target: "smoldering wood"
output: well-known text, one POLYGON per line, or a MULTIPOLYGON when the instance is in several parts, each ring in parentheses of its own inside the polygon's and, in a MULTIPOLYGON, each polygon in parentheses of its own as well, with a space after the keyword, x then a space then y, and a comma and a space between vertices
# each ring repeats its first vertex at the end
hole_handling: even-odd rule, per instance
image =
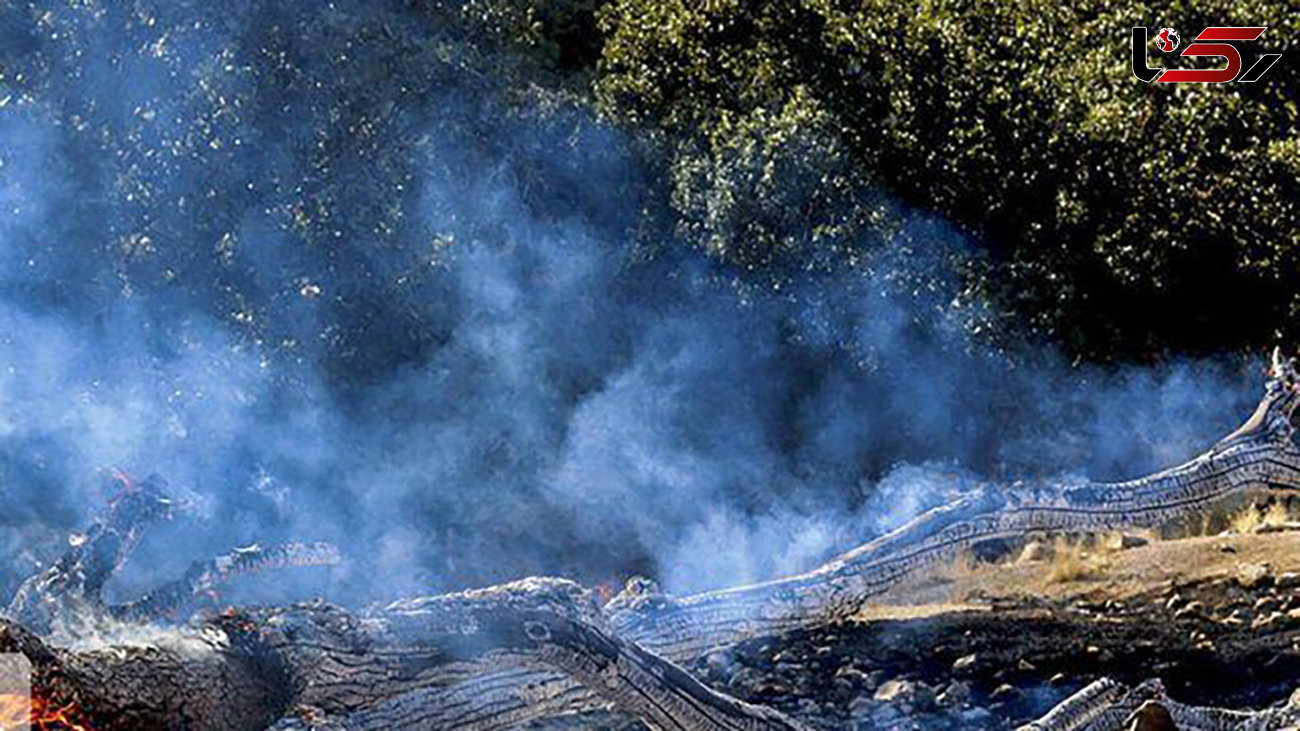
MULTIPOLYGON (((1154 526, 1193 515, 1241 491, 1295 492, 1300 486, 1300 452, 1293 440, 1292 416, 1300 397, 1294 364, 1275 355, 1265 394, 1255 412, 1241 428, 1182 466, 1119 483, 1016 484, 980 490, 934 510, 807 573, 778 580, 682 598, 665 597, 651 582, 637 581, 602 609, 582 587, 558 579, 531 579, 481 590, 404 601, 360 615, 323 603, 235 611, 179 631, 177 639, 75 652, 53 648, 18 623, 44 629, 59 612, 96 611, 95 589, 120 564, 139 535, 129 519, 118 528, 111 518, 61 565, 66 577, 48 571, 23 586, 0 633, 0 646, 24 653, 39 668, 39 686, 52 697, 75 702, 95 728, 157 727, 226 730, 262 728, 279 718, 277 728, 380 728, 505 729, 536 718, 613 704, 658 729, 799 729, 797 721, 709 690, 681 668, 717 646, 841 621, 918 571, 953 558, 983 541, 1048 532, 1088 533, 1154 526)), ((1105 687, 1035 726, 1041 729, 1087 728, 1071 718, 1118 713, 1133 695, 1105 687)), ((1200 709, 1204 719, 1230 718, 1242 723, 1272 723, 1261 714, 1200 709)), ((141 516, 152 515, 145 500, 141 516)))

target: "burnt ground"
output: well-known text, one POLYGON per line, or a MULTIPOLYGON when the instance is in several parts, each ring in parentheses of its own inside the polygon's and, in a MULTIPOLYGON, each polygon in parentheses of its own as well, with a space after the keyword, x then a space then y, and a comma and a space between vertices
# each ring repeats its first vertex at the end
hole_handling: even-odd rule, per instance
MULTIPOLYGON (((891 604, 875 607, 852 620, 815 630, 757 639, 696 661, 689 669, 713 687, 749 701, 776 707, 821 729, 1009 729, 1037 717, 1091 681, 1106 675, 1130 683, 1160 677, 1173 698, 1200 705, 1254 708, 1285 702, 1300 683, 1300 531, 1282 533, 1165 541, 1121 551, 1085 556, 1082 567, 1067 579, 1052 578, 1053 560, 1011 562, 946 572, 900 591, 891 604)), ((636 729, 638 723, 607 714, 588 714, 543 728, 636 729)))

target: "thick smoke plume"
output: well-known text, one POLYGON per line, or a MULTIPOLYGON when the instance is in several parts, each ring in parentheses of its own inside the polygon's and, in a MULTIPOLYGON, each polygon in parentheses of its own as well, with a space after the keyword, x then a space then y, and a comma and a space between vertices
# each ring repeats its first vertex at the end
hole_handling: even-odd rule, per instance
POLYGON ((757 285, 664 237, 646 246, 643 221, 663 216, 649 160, 579 106, 509 93, 521 65, 494 58, 437 12, 404 3, 355 1, 310 10, 278 3, 7 4, 0 13, 0 596, 59 549, 114 489, 110 470, 163 474, 195 512, 151 539, 114 591, 127 597, 197 558, 258 540, 335 540, 350 559, 344 568, 246 587, 236 599, 275 600, 315 593, 355 604, 548 572, 595 583, 648 572, 676 593, 738 583, 798 569, 887 528, 947 494, 984 481, 1073 473, 1115 479, 1176 461, 1232 427, 1256 396, 1253 367, 1226 360, 1123 369, 1070 365, 1044 346, 993 347, 970 335, 985 306, 966 292, 954 266, 970 253, 961 237, 923 212, 897 210, 902 227, 852 271, 800 275, 779 289, 757 285))

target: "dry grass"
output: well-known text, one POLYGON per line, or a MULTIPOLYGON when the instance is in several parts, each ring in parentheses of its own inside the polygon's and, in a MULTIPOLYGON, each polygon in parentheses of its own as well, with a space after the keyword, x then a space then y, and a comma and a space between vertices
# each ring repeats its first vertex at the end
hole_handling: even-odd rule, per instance
POLYGON ((1285 504, 1280 501, 1273 501, 1265 509, 1255 504, 1247 505, 1229 518, 1229 529, 1234 533, 1242 535, 1251 534, 1261 527, 1266 526, 1280 526, 1290 522, 1290 516, 1285 504))
MULTIPOLYGON (((1107 565, 1105 558, 1098 552, 1089 553, 1083 541, 1070 541, 1064 538, 1057 538, 1054 543, 1047 575, 1048 584, 1065 583, 1100 577, 1107 565)), ((1111 552, 1103 549, 1105 553, 1111 552)), ((1106 543, 1102 541, 1099 545, 1106 543)))
POLYGON ((1271 526, 1278 526, 1286 524, 1290 522, 1290 517, 1286 506, 1282 501, 1278 500, 1273 502, 1264 513, 1263 518, 1264 525, 1271 526))
MULTIPOLYGON (((1290 572, 1300 573, 1300 530, 1276 533, 1229 536, 1218 535, 1153 541, 1148 545, 1104 555, 1099 563, 1096 556, 1084 556, 1086 545, 1074 547, 1079 551, 1075 560, 1062 560, 1054 581, 1049 581, 1051 558, 1034 562, 995 564, 953 561, 939 569, 942 577, 916 576, 874 603, 881 605, 962 605, 986 603, 992 599, 1037 596, 1061 600, 1100 595, 1121 600, 1162 590, 1168 586, 1236 576, 1244 564, 1269 563, 1275 575, 1290 572)), ((1217 520, 1220 532, 1230 514, 1219 513, 1217 520)))
POLYGON ((1264 517, 1255 505, 1251 504, 1246 506, 1232 516, 1229 521, 1229 526, 1232 531, 1237 534, 1244 535, 1253 533, 1256 528, 1264 524, 1264 517))

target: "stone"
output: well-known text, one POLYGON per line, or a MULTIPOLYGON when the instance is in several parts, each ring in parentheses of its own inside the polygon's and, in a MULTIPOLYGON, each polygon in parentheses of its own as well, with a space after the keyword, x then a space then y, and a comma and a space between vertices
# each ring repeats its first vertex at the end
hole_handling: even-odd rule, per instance
POLYGON ((993 715, 986 709, 976 707, 964 711, 959 715, 962 722, 962 727, 967 728, 982 728, 986 727, 993 715))
POLYGON ((955 671, 961 671, 973 668, 977 660, 977 654, 970 654, 959 658, 953 663, 952 668, 955 671))
POLYGON ((936 693, 934 689, 925 683, 919 682, 913 684, 912 690, 911 703, 915 708, 923 710, 932 710, 937 702, 936 693))
POLYGON ((861 717, 870 714, 874 707, 874 702, 866 696, 856 696, 849 704, 849 713, 854 717, 861 717))
POLYGON ((1047 544, 1041 541, 1031 541, 1024 546, 1017 560, 1017 564, 1045 561, 1049 556, 1050 550, 1047 544))
POLYGON ((1117 548, 1124 550, 1145 546, 1149 544, 1149 540, 1140 536, 1129 534, 1121 534, 1117 541, 1117 548))
POLYGON ((1265 596, 1260 598, 1253 604, 1253 610, 1258 613, 1269 613, 1275 611, 1280 608, 1281 600, 1275 596, 1265 596))
POLYGON ((1266 585, 1271 578, 1271 572, 1267 563, 1258 563, 1256 564, 1249 564, 1238 570, 1236 577, 1237 582, 1242 588, 1249 589, 1253 589, 1257 587, 1266 585))
POLYGON ((966 703, 971 697, 971 689, 969 685, 961 681, 953 681, 941 692, 935 701, 942 706, 960 706, 966 703))
POLYGON ((887 704, 875 706, 871 714, 872 728, 889 728, 894 727, 902 722, 907 718, 907 714, 901 709, 892 705, 887 704))
POLYGON ((909 681, 897 679, 887 681, 879 686, 876 690, 873 696, 874 700, 882 702, 894 702, 911 699, 915 691, 915 685, 909 681))
POLYGON ((1275 577, 1274 584, 1277 588, 1286 589, 1300 587, 1300 573, 1292 572, 1285 572, 1275 577))
POLYGON ((869 680, 868 675, 860 670, 851 666, 845 666, 836 671, 835 677, 855 685, 865 685, 869 680))
POLYGON ((1020 691, 1012 685, 1004 683, 993 690, 989 698, 996 701, 1008 701, 1018 697, 1020 695, 1020 691))
POLYGON ((1251 624, 1251 629, 1258 629, 1271 626, 1287 616, 1279 612, 1272 612, 1272 613, 1258 615, 1251 624))
POLYGON ((1300 687, 1299 687, 1293 691, 1288 700, 1287 707, 1294 709, 1300 708, 1300 687))

